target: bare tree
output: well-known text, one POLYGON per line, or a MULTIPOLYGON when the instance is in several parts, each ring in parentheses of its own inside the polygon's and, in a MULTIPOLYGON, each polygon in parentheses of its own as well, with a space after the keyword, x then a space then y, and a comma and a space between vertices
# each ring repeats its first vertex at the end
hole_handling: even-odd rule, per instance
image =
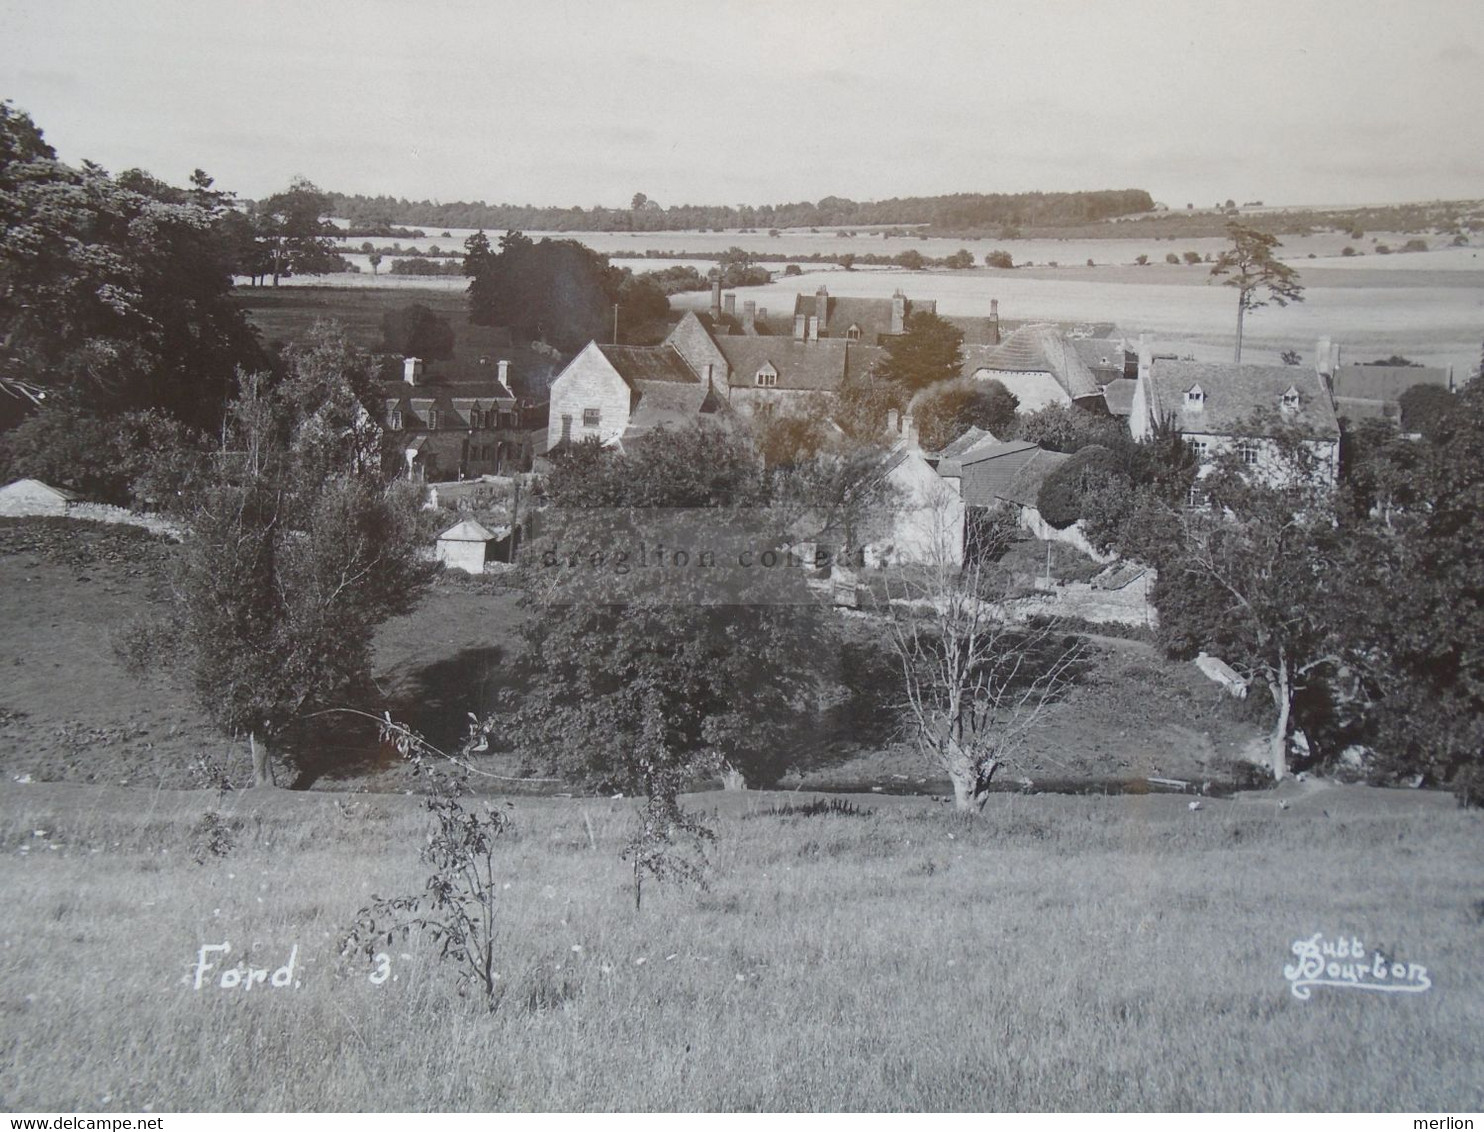
POLYGON ((908 727, 926 761, 951 779, 957 811, 976 814, 984 808, 995 772, 1016 760, 1026 741, 1071 684, 1084 652, 1081 642, 1072 642, 1052 624, 1016 623, 1007 609, 1008 586, 996 567, 977 561, 960 567, 947 559, 905 571, 888 585, 885 612, 891 647, 902 673, 903 708, 908 727))
POLYGON ((1271 302, 1283 308, 1290 302, 1303 302, 1303 288, 1298 281, 1298 273, 1275 257, 1273 251, 1282 244, 1274 236, 1231 221, 1226 228, 1233 246, 1220 253, 1210 272, 1212 278, 1227 276, 1222 284, 1238 290, 1237 328, 1234 360, 1240 364, 1245 314, 1271 302))

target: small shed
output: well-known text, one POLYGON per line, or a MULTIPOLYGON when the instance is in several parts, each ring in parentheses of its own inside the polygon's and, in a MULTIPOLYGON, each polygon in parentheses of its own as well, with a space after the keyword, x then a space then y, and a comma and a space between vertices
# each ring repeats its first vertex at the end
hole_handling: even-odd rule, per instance
POLYGON ((488 546, 497 536, 476 521, 467 518, 440 534, 436 546, 436 558, 449 569, 460 569, 472 574, 483 574, 488 546))
POLYGON ((72 492, 50 486, 38 480, 22 478, 0 488, 0 516, 65 516, 77 498, 72 492))

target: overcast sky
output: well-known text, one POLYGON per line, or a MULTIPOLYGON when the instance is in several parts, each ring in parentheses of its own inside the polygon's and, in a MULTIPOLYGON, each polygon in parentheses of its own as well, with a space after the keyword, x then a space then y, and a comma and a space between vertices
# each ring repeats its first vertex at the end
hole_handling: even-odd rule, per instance
POLYGON ((450 0, 406 4, 397 0, 0 0, 0 94, 31 114, 65 161, 94 160, 114 172, 136 165, 177 184, 199 165, 241 196, 266 196, 298 175, 343 192, 533 204, 625 206, 639 190, 661 203, 773 203, 840 195, 862 200, 914 194, 1141 187, 1177 209, 1187 202, 1359 203, 1484 196, 1484 4, 1477 0, 1170 0, 981 0, 684 0, 450 0))

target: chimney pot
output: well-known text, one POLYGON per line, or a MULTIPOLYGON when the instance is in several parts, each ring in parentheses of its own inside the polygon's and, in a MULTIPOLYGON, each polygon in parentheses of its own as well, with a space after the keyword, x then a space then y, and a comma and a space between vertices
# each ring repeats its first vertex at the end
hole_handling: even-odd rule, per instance
POLYGON ((750 334, 754 334, 756 330, 756 303, 751 300, 743 302, 743 328, 745 333, 750 334))
POLYGON ((727 293, 723 298, 725 313, 729 316, 735 316, 735 303, 736 297, 734 293, 727 293))
POLYGON ((404 382, 410 385, 417 385, 423 373, 423 361, 415 357, 404 357, 404 382))
POLYGON ((722 310, 721 298, 722 284, 719 275, 712 283, 711 292, 711 314, 713 318, 719 318, 722 310))
POLYGON ((802 313, 796 313, 794 321, 794 338, 800 341, 804 340, 806 336, 806 329, 807 317, 802 313))

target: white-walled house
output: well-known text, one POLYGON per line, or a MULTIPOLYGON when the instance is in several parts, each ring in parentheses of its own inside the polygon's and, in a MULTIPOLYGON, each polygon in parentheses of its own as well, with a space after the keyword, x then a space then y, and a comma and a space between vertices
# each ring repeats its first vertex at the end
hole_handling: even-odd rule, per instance
POLYGON ((1019 412, 1033 412, 1052 404, 1069 405, 1078 403, 1101 408, 1102 385, 1074 342, 1063 337, 1059 328, 1049 324, 1034 324, 1020 327, 999 344, 965 346, 962 374, 976 381, 997 380, 1017 397, 1019 412))
POLYGON ((954 485, 942 478, 909 436, 899 441, 887 454, 883 474, 894 495, 876 527, 870 532, 863 550, 866 565, 960 565, 963 561, 965 534, 965 505, 954 485))
MULTIPOLYGON (((1147 339, 1140 340, 1139 371, 1128 427, 1135 440, 1150 438, 1163 421, 1173 428, 1192 448, 1203 465, 1225 453, 1234 452, 1260 477, 1277 483, 1289 474, 1278 458, 1278 446, 1274 438, 1281 428, 1302 434, 1322 482, 1332 484, 1338 479, 1340 430, 1324 372, 1303 367, 1198 362, 1154 357, 1147 339)), ((1326 351, 1319 364, 1327 367, 1331 355, 1326 351)))
POLYGON ((77 498, 75 494, 65 489, 56 488, 34 479, 22 478, 0 488, 0 516, 66 516, 77 498))
POLYGON ((564 369, 551 385, 547 450, 591 440, 609 446, 665 425, 678 426, 725 409, 725 398, 716 391, 709 372, 699 377, 672 345, 638 347, 588 344, 564 369))

